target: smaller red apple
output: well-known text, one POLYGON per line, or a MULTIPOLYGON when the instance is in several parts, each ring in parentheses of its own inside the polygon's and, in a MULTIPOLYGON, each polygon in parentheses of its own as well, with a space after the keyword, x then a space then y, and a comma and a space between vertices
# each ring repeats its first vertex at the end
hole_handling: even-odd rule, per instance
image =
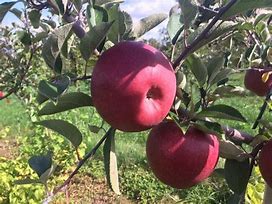
POLYGON ((247 70, 245 75, 244 82, 245 87, 249 90, 253 92, 259 96, 263 96, 267 95, 269 91, 272 86, 272 76, 271 74, 266 82, 265 83, 262 79, 263 74, 269 72, 271 72, 272 70, 271 68, 265 68, 267 69, 261 68, 252 68, 248 70, 247 70))
POLYGON ((4 92, 0 91, 0 98, 4 97, 4 92))
POLYGON ((264 145, 260 152, 259 157, 259 166, 261 174, 264 179, 269 186, 272 187, 272 140, 270 140, 264 145))
POLYGON ((217 163, 219 155, 219 143, 216 136, 204 133, 204 132, 191 126, 185 134, 182 131, 173 121, 165 121, 152 128, 147 140, 146 150, 148 163, 156 177, 162 182, 174 188, 183 189, 191 187, 201 182, 209 176, 213 171, 217 163))

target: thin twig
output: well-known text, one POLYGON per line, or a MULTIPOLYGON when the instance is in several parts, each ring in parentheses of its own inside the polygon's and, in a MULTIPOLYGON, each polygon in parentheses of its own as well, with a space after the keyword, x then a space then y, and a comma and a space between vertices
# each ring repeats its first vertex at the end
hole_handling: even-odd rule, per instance
POLYGON ((272 94, 272 88, 271 88, 268 94, 267 94, 262 106, 258 115, 252 127, 252 129, 256 129, 259 123, 259 122, 263 115, 267 107, 267 102, 270 98, 272 94))
POLYGON ((107 132, 99 141, 91 151, 85 155, 83 159, 79 161, 79 162, 76 168, 75 169, 69 176, 62 185, 55 189, 53 192, 54 195, 58 193, 59 192, 70 183, 72 178, 77 174, 79 170, 87 160, 88 160, 94 156, 97 150, 103 143, 110 134, 112 131, 116 131, 111 127, 107 132))
POLYGON ((236 0, 231 0, 229 3, 221 8, 212 20, 202 32, 191 44, 186 47, 185 48, 178 58, 177 58, 173 64, 174 69, 175 68, 178 67, 181 61, 185 59, 190 52, 194 48, 204 39, 212 28, 223 15, 238 1, 236 0))
POLYGON ((176 47, 175 43, 174 45, 172 45, 171 57, 171 61, 175 60, 174 59, 175 51, 176 47))
MULTIPOLYGON (((244 144, 249 144, 253 141, 254 137, 253 136, 249 134, 228 126, 223 126, 221 127, 225 134, 229 139, 235 143, 241 145, 239 144, 246 143, 244 144)), ((179 118, 187 118, 190 120, 196 120, 198 119, 191 115, 190 116, 190 112, 188 110, 179 108, 181 109, 178 109, 178 114, 179 118)))
POLYGON ((19 81, 17 81, 17 83, 2 97, 0 97, 0 100, 2 100, 8 97, 12 94, 16 92, 17 92, 17 91, 20 87, 23 81, 31 66, 31 64, 34 54, 38 48, 34 49, 32 49, 30 55, 28 62, 25 68, 24 69, 24 70, 20 77, 19 81))
POLYGON ((85 75, 87 76, 75 77, 77 78, 73 78, 70 80, 74 82, 77 81, 81 81, 88 80, 92 78, 92 75, 85 75))

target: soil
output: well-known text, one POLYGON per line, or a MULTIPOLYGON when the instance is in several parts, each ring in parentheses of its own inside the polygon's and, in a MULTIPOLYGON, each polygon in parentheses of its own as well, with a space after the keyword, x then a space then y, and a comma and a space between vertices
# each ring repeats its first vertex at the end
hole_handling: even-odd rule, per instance
POLYGON ((104 179, 95 179, 88 175, 77 175, 73 178, 73 181, 70 185, 68 189, 70 201, 70 203, 81 204, 89 203, 102 204, 112 204, 110 203, 119 204, 131 204, 133 203, 123 196, 119 196, 113 193, 109 188, 104 179))
POLYGON ((0 157, 3 157, 7 159, 11 159, 15 158, 17 153, 16 149, 17 149, 19 144, 18 143, 16 140, 17 139, 0 139, 0 157))

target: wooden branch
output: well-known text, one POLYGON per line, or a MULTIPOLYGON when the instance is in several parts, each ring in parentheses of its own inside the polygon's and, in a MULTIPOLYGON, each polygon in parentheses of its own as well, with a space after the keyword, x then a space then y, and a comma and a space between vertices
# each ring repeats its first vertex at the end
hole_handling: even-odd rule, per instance
POLYGON ((249 144, 253 141, 254 137, 251 135, 247 133, 241 131, 234 128, 229 127, 227 126, 223 126, 222 128, 225 133, 226 136, 233 142, 237 144, 243 144, 241 143, 249 144))
POLYGON ((185 59, 190 52, 192 50, 204 39, 206 38, 209 32, 212 28, 223 15, 238 1, 236 0, 231 0, 230 2, 221 8, 212 20, 202 32, 191 44, 186 47, 185 48, 178 58, 177 58, 173 64, 174 69, 178 67, 181 61, 185 59))

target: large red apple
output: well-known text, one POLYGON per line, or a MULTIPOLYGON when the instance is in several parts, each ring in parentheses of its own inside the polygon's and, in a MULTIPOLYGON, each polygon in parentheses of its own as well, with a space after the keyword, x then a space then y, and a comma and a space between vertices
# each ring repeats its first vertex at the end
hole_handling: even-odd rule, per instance
POLYGON ((151 46, 141 42, 125 41, 114 46, 102 54, 94 68, 91 83, 91 93, 94 105, 101 116, 106 121, 113 127, 120 130, 129 132, 146 130, 159 123, 165 118, 169 111, 174 100, 176 89, 176 78, 171 64, 163 53, 151 46))
POLYGON ((244 82, 245 87, 249 90, 253 92, 259 96, 266 96, 269 91, 272 85, 272 75, 270 76, 269 77, 267 81, 265 83, 262 79, 263 74, 267 72, 272 71, 272 69, 254 68, 250 68, 252 69, 247 70, 245 75, 244 82))
POLYGON ((158 126, 153 127, 150 133, 147 141, 146 150, 148 163, 156 177, 162 182, 172 187, 180 189, 188 188, 199 183, 208 177, 213 171, 217 163, 219 155, 219 143, 216 136, 205 133, 191 126, 185 134, 182 131, 173 121, 161 122, 158 126))
POLYGON ((261 150, 259 156, 259 166, 261 174, 264 179, 268 185, 272 188, 272 140, 271 140, 267 142, 261 150))

